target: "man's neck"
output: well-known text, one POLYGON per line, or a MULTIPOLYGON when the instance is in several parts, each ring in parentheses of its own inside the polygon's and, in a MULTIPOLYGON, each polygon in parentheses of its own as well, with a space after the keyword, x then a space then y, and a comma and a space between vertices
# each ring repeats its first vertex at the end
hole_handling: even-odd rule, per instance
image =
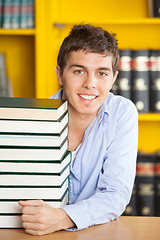
POLYGON ((96 114, 90 115, 78 114, 73 112, 69 110, 69 149, 70 151, 74 151, 79 145, 82 142, 85 131, 93 120, 95 118, 96 114))

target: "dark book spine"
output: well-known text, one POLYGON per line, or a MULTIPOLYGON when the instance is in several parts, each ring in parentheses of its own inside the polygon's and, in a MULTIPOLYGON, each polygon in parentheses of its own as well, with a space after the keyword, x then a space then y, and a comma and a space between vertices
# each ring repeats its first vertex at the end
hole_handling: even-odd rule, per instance
POLYGON ((151 50, 150 53, 150 110, 153 112, 160 112, 160 50, 151 50))
POLYGON ((160 216, 160 154, 156 156, 156 170, 155 168, 156 176, 156 202, 155 200, 156 204, 156 214, 154 215, 159 216, 160 216))
POLYGON ((154 17, 160 17, 160 0, 153 0, 153 11, 154 17))
POLYGON ((143 216, 154 216, 155 214, 155 169, 154 171, 155 167, 154 161, 155 159, 154 155, 144 155, 139 154, 138 156, 137 165, 137 193, 138 211, 138 215, 143 216))
POLYGON ((132 53, 132 96, 132 100, 135 104, 137 108, 138 111, 144 113, 149 112, 149 50, 133 50, 132 53))
POLYGON ((137 176, 134 183, 134 184, 131 198, 129 204, 127 206, 123 215, 126 216, 136 216, 138 215, 137 208, 137 176))
POLYGON ((119 94, 124 97, 131 99, 131 51, 130 49, 126 49, 124 50, 120 50, 120 59, 119 68, 119 72, 117 80, 118 84, 118 94, 119 94))
POLYGON ((111 91, 113 94, 117 95, 118 93, 118 86, 117 79, 112 86, 111 91))

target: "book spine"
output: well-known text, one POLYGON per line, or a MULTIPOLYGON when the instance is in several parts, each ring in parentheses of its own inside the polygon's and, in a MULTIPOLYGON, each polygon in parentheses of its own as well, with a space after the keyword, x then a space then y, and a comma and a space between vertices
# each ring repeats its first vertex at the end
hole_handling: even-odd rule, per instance
POLYGON ((116 80, 112 86, 111 92, 115 95, 119 94, 118 93, 118 83, 117 78, 116 80))
POLYGON ((155 159, 154 155, 152 155, 138 154, 137 167, 137 193, 138 211, 138 215, 143 216, 154 216, 155 212, 155 159))
POLYGON ((154 17, 160 17, 160 0, 153 0, 153 9, 154 17))
POLYGON ((118 93, 122 96, 131 99, 131 50, 129 49, 125 49, 127 50, 120 50, 120 62, 119 67, 118 82, 118 93))
POLYGON ((149 17, 154 17, 153 8, 153 1, 155 0, 148 0, 148 8, 149 12, 147 13, 149 13, 149 17))
POLYGON ((0 0, 0 29, 2 26, 2 0, 0 0))
POLYGON ((0 56, 0 96, 3 97, 7 97, 8 95, 8 83, 6 69, 5 55, 1 53, 0 56))
POLYGON ((156 176, 156 214, 154 215, 159 216, 160 216, 160 155, 158 154, 157 153, 156 160, 156 170, 155 168, 156 176))
POLYGON ((21 14, 20 19, 20 28, 24 29, 28 28, 28 0, 21 0, 21 4, 20 11, 21 14))
POLYGON ((153 112, 160 112, 160 50, 151 50, 150 59, 150 110, 153 112))
POLYGON ((132 50, 132 64, 131 62, 132 68, 132 100, 135 104, 137 108, 138 111, 142 113, 146 113, 149 112, 149 50, 132 50))
POLYGON ((138 215, 137 208, 137 182, 136 184, 137 180, 136 178, 135 180, 132 193, 131 199, 125 210, 124 215, 125 216, 136 216, 138 215))
POLYGON ((34 28, 34 0, 28 0, 28 28, 34 28))
POLYGON ((12 18, 11 23, 13 29, 18 29, 20 26, 20 0, 13 0, 12 14, 12 18))
POLYGON ((2 28, 9 29, 11 28, 12 10, 12 0, 4 0, 3 3, 3 9, 2 24, 2 28))

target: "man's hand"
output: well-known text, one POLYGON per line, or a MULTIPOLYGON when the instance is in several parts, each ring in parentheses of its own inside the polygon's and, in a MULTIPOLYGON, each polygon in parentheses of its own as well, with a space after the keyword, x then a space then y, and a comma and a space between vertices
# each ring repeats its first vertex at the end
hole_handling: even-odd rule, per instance
POLYGON ((64 229, 70 228, 75 226, 74 222, 72 221, 63 209, 60 209, 54 208, 48 204, 41 200, 28 200, 26 201, 19 201, 19 205, 23 206, 21 219, 22 217, 23 227, 24 227, 26 232, 33 235, 42 235, 52 233, 59 230, 64 229))

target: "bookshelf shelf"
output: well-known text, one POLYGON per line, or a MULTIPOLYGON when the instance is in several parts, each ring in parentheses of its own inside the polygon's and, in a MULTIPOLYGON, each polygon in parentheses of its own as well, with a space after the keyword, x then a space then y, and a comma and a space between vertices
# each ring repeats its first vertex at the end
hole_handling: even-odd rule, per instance
POLYGON ((148 122, 147 121, 151 122, 150 121, 154 122, 155 121, 159 121, 160 123, 160 114, 158 113, 156 113, 142 114, 143 113, 139 114, 139 119, 138 117, 139 121, 143 122, 144 121, 148 122))
MULTIPOLYGON (((141 24, 160 24, 160 18, 105 18, 101 19, 97 19, 96 21, 93 19, 88 19, 83 21, 83 23, 87 23, 92 22, 92 24, 97 25, 105 25, 109 24, 118 25, 124 25, 141 24)), ((76 21, 70 21, 70 19, 65 19, 63 20, 61 19, 53 23, 53 26, 61 26, 77 24, 78 20, 76 21)))
POLYGON ((32 35, 30 36, 35 35, 35 29, 0 29, 0 35, 32 35))

